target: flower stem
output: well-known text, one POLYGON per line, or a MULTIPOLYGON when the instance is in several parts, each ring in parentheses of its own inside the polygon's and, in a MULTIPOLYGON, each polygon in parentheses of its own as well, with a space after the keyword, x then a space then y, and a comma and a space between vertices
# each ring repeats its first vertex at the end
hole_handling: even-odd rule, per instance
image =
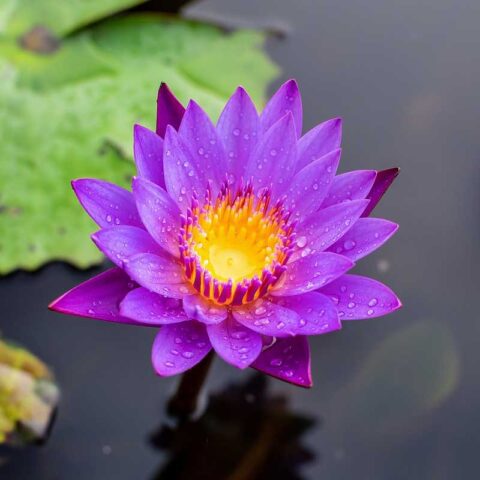
POLYGON ((175 393, 171 398, 167 407, 167 412, 171 415, 183 420, 188 418, 196 411, 199 393, 200 393, 208 373, 214 356, 212 350, 204 359, 195 366, 183 374, 175 393))

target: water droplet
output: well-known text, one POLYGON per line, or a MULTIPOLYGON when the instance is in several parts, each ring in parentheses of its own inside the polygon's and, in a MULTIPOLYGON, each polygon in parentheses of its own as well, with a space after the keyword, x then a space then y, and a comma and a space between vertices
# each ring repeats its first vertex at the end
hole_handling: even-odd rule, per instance
POLYGON ((281 321, 276 325, 277 330, 278 329, 283 329, 285 327, 285 323, 281 321))
POLYGON ((270 361, 270 365, 273 366, 280 367, 282 364, 283 363, 281 359, 273 359, 270 361))
POLYGON ((307 238, 304 236, 302 236, 298 238, 296 243, 299 248, 304 248, 307 243, 307 238))
POLYGON ((272 156, 276 156, 277 155, 277 151, 275 149, 271 149, 270 151, 270 155, 272 156))
POLYGON ((111 215, 107 215, 106 217, 106 221, 109 223, 113 222, 112 221, 112 217, 111 215))
POLYGON ((356 244, 355 241, 351 240, 347 240, 344 242, 344 246, 345 250, 350 250, 355 247, 356 244))
POLYGON ((354 302, 350 302, 349 304, 348 302, 348 308, 352 309, 353 308, 354 308, 356 304, 354 302))
POLYGON ((169 367, 170 368, 174 367, 175 365, 174 363, 170 361, 166 361, 165 363, 164 361, 165 366, 169 367))
POLYGON ((193 352, 189 351, 184 351, 182 354, 183 357, 187 359, 191 359, 194 355, 193 352))
POLYGON ((235 136, 239 136, 240 134, 240 129, 237 128, 233 130, 233 135, 235 136))
POLYGON ((291 370, 287 370, 284 372, 285 376, 290 377, 292 377, 294 374, 295 373, 291 370))
POLYGON ((378 301, 376 298, 372 298, 368 303, 368 306, 372 307, 376 305, 377 305, 378 301))
POLYGON ((374 311, 373 309, 369 309, 367 312, 368 315, 373 315, 374 311))
POLYGON ((261 315, 265 313, 266 312, 266 308, 262 306, 259 307, 255 309, 255 314, 257 315, 261 315))
POLYGON ((188 173, 189 178, 190 177, 193 177, 194 173, 193 169, 192 171, 191 169, 188 173))

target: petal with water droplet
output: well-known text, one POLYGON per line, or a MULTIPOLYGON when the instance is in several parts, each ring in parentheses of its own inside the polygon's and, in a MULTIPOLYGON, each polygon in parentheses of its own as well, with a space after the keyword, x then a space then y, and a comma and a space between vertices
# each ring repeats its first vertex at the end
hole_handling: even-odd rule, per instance
POLYGON ((163 172, 163 141, 161 137, 147 128, 137 124, 134 127, 134 158, 137 169, 137 175, 162 187, 165 187, 163 172))
POLYGON ((335 175, 340 160, 341 150, 338 149, 309 164, 296 174, 287 190, 285 204, 288 210, 292 212, 292 219, 299 219, 300 221, 318 210, 322 203, 329 189, 335 175))
POLYGON ((258 114, 254 105, 248 94, 242 87, 238 87, 226 105, 218 120, 217 127, 217 132, 225 147, 227 162, 226 170, 233 183, 237 181, 244 176, 245 167, 257 143, 260 133, 260 123, 258 114))
MULTIPOLYGON (((211 181, 213 188, 217 186, 224 180, 227 169, 225 152, 223 144, 217 133, 216 129, 209 117, 197 103, 191 100, 187 107, 179 129, 179 135, 188 147, 190 151, 195 171, 199 173, 205 184, 204 190, 207 184, 207 181, 211 181)), ((203 191, 197 193, 203 193, 203 191)))
MULTIPOLYGON (((140 285, 151 291, 164 295, 164 285, 177 284, 182 285, 185 283, 185 279, 183 270, 173 257, 162 256, 146 253, 131 256, 125 263, 124 267, 128 275, 140 285)), ((188 293, 189 289, 184 292, 188 293)))
POLYGON ((238 322, 234 318, 230 317, 225 321, 218 324, 207 325, 207 330, 210 341, 217 354, 227 362, 238 368, 243 369, 247 367, 257 358, 261 351, 262 347, 262 337, 257 333, 247 328, 238 322))
POLYGON ((120 304, 120 311, 121 315, 144 324, 155 326, 178 323, 189 320, 183 309, 181 300, 173 298, 168 298, 150 291, 141 287, 129 292, 125 297, 120 304))
POLYGON ((375 280, 370 278, 356 275, 344 275, 321 289, 320 292, 335 300, 337 310, 341 321, 346 320, 357 320, 371 318, 381 316, 392 312, 401 307, 401 302, 395 294, 390 288, 375 280))
POLYGON ((119 268, 113 268, 98 275, 75 287, 57 299, 49 305, 49 309, 66 314, 120 323, 136 323, 120 314, 118 306, 121 301, 129 291, 136 287, 135 283, 119 268))
POLYGON ((302 132, 302 126, 303 116, 301 96, 297 82, 291 78, 281 86, 268 102, 263 111, 260 118, 262 127, 265 133, 269 129, 281 118, 288 112, 290 112, 294 120, 296 135, 296 137, 300 137, 302 132))
POLYGON ((183 308, 190 319, 197 320, 206 324, 216 324, 222 322, 227 318, 228 314, 226 307, 214 304, 214 303, 197 294, 198 295, 189 295, 184 297, 183 302, 183 308))
POLYGON ((252 365, 253 368, 286 382, 303 387, 308 388, 312 387, 310 352, 307 337, 303 336, 298 336, 290 338, 278 339, 273 345, 262 352, 258 358, 252 365))
POLYGON ((286 186, 294 172, 296 156, 296 142, 294 120, 290 112, 277 122, 265 133, 252 154, 245 170, 245 179, 253 179, 253 185, 257 191, 267 187, 271 189, 274 196, 284 191, 286 186))
POLYGON ((342 122, 340 118, 334 118, 318 125, 312 129, 299 139, 298 144, 298 160, 296 168, 299 170, 314 161, 339 148, 341 144, 342 130, 342 122))
POLYGON ((274 296, 286 296, 302 294, 311 291, 316 290, 337 278, 353 267, 354 263, 348 258, 329 252, 323 252, 319 253, 313 253, 307 256, 300 258, 289 264, 287 269, 275 287, 270 293, 274 296))
POLYGON ((132 184, 135 199, 139 213, 146 227, 150 234, 162 248, 171 254, 177 257, 179 256, 178 241, 180 214, 179 208, 165 190, 151 182, 147 180, 139 178, 134 178, 132 184))
POLYGON ((323 208, 346 201, 362 199, 366 197, 375 181, 376 173, 374 170, 360 170, 349 172, 339 175, 334 178, 330 189, 326 197, 323 202, 322 207, 323 208))
POLYGON ((170 376, 185 372, 201 361, 209 352, 212 348, 204 325, 194 320, 175 324, 162 326, 154 341, 152 349, 152 363, 157 374, 161 376, 170 376))
POLYGON ((287 337, 297 334, 300 327, 300 318, 298 314, 292 310, 267 299, 260 299, 255 302, 239 307, 233 309, 233 315, 235 319, 246 327, 263 335, 275 337, 287 337))
POLYGON ((296 332, 297 335, 318 335, 341 329, 341 325, 335 305, 328 296, 322 294, 317 292, 311 292, 301 295, 275 298, 274 302, 283 307, 293 310, 299 317, 298 328, 296 332))
POLYGON ((355 261, 367 255, 380 247, 390 238, 394 235, 398 228, 398 224, 387 220, 375 218, 359 218, 352 228, 338 241, 329 247, 328 251, 341 254, 355 261))
POLYGON ((205 170, 199 170, 189 147, 185 142, 173 128, 168 125, 164 141, 163 165, 166 189, 174 201, 175 201, 182 211, 186 211, 187 208, 191 207, 191 201, 194 194, 203 195, 207 187, 208 179, 210 177, 205 170))
POLYGON ((114 184, 101 180, 84 178, 72 181, 72 186, 82 206, 91 217, 100 227, 104 228, 117 225, 128 225, 142 227, 143 225, 137 210, 132 193, 114 184))
POLYGON ((299 249, 292 255, 291 259, 295 260, 301 256, 305 256, 305 252, 320 252, 325 250, 342 237, 352 228, 368 204, 368 200, 356 200, 331 206, 316 212, 309 217, 297 227, 298 236, 306 236, 307 242, 303 249, 299 249))
POLYGON ((161 248, 148 233, 143 229, 136 227, 121 225, 120 226, 112 227, 100 230, 92 235, 92 239, 97 246, 112 262, 121 267, 128 258, 139 253, 151 253, 159 255, 165 254, 161 248))

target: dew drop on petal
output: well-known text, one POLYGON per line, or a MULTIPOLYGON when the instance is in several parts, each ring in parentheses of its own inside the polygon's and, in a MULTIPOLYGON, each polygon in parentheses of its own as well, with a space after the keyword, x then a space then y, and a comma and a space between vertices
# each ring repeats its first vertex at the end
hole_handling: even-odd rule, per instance
POLYGON ((302 236, 298 238, 296 243, 299 248, 304 248, 307 243, 307 238, 304 236, 302 236))
POLYGON ((280 367, 282 364, 283 363, 281 359, 273 359, 270 361, 270 365, 273 366, 280 367))

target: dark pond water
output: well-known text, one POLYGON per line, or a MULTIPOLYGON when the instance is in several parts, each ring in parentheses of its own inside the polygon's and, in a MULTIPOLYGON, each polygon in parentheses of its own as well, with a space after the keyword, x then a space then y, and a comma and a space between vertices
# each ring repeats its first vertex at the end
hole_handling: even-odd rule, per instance
POLYGON ((302 89, 307 127, 332 116, 342 116, 345 123, 343 169, 401 167, 403 172, 376 213, 398 221, 402 228, 389 244, 356 267, 361 274, 372 275, 392 286, 404 301, 404 309, 386 318, 349 324, 340 332, 312 340, 314 388, 308 392, 273 380, 265 385, 249 371, 240 372, 216 360, 209 381, 209 389, 216 394, 201 422, 171 430, 165 422, 164 405, 176 381, 156 379, 149 364, 150 345, 155 331, 64 317, 47 311, 44 306, 60 293, 97 272, 78 272, 61 264, 52 265, 35 274, 18 273, 0 281, 1 331, 25 344, 53 366, 63 389, 63 400, 50 440, 45 446, 16 452, 0 470, 1 479, 186 479, 205 478, 406 479, 477 479, 480 439, 480 383, 478 379, 480 324, 478 303, 479 221, 480 102, 478 93, 480 76, 480 3, 476 0, 335 1, 211 0, 191 6, 188 13, 224 19, 229 24, 287 26, 286 39, 271 38, 267 49, 283 70, 283 77, 297 77, 302 89))

